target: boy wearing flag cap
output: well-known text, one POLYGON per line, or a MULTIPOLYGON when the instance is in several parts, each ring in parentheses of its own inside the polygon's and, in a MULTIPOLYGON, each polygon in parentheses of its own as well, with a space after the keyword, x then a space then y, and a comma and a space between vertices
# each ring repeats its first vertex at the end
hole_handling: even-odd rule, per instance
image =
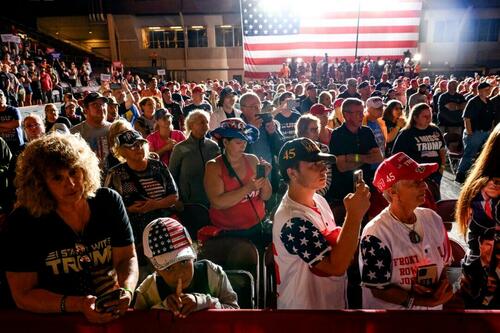
POLYGON ((172 311, 176 317, 184 318, 192 312, 207 309, 238 309, 237 298, 225 273, 221 267, 207 260, 196 261, 196 253, 192 246, 192 242, 187 229, 177 221, 171 218, 159 218, 149 223, 144 230, 143 237, 144 254, 150 261, 156 272, 148 276, 136 291, 135 309, 163 309, 172 311))
POLYGON ((278 309, 346 309, 346 296, 347 278, 345 273, 355 253, 362 219, 369 206, 370 189, 362 182, 357 185, 356 192, 348 194, 344 199, 347 215, 342 229, 336 227, 332 211, 324 198, 315 192, 325 186, 327 177, 325 162, 335 163, 335 155, 323 153, 313 141, 307 138, 299 138, 286 142, 279 153, 279 164, 282 176, 289 184, 289 189, 285 194, 275 216, 273 228, 273 240, 275 260, 277 272, 278 309))

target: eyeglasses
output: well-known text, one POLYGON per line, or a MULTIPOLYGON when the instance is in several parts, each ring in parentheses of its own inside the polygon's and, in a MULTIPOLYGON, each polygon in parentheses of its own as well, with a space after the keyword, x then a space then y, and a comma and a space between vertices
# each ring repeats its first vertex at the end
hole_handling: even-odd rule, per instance
POLYGON ((317 132, 319 128, 317 127, 312 127, 308 129, 310 132, 317 132))
POLYGON ((131 146, 125 148, 132 150, 137 150, 142 149, 145 143, 141 141, 139 141, 137 142, 131 146))
POLYGON ((34 123, 32 124, 27 125, 23 126, 27 129, 29 129, 40 128, 41 126, 41 125, 37 123, 34 123))

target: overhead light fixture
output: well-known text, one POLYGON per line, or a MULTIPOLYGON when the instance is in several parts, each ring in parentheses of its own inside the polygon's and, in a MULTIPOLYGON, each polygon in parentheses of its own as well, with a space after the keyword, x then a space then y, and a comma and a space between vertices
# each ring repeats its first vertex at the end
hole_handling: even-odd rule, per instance
POLYGON ((204 26, 192 26, 191 28, 196 30, 203 29, 204 29, 204 26))
POLYGON ((150 27, 147 29, 152 30, 160 30, 163 28, 155 26, 154 27, 150 27))
POLYGON ((232 28, 232 25, 221 25, 220 28, 232 28))
POLYGON ((182 26, 170 26, 170 29, 178 30, 182 30, 183 29, 182 26))
POLYGON ((92 31, 87 32, 90 34, 92 34, 92 31))

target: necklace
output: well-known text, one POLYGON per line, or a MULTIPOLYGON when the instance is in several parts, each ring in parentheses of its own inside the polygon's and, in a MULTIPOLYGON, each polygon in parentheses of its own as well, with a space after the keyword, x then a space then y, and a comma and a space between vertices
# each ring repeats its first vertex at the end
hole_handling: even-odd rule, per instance
POLYGON ((416 244, 420 243, 422 239, 420 235, 415 231, 416 223, 416 217, 414 214, 411 216, 415 216, 415 220, 412 224, 412 228, 409 227, 403 222, 399 219, 389 210, 389 212, 392 218, 401 223, 409 232, 409 237, 410 241, 414 244, 416 244))

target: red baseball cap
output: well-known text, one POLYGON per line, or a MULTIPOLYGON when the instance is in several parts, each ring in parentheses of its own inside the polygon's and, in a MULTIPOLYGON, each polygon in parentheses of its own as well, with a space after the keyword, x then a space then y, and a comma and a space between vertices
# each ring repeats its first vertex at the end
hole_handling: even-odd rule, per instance
POLYGON ((384 160, 378 167, 375 173, 373 184, 380 192, 383 192, 391 187, 400 180, 422 180, 438 170, 439 166, 437 163, 425 163, 419 164, 404 153, 400 152, 384 160))
POLYGON ((197 86, 193 88, 192 91, 193 94, 198 93, 203 93, 204 91, 203 87, 201 86, 197 86))
POLYGON ((309 111, 311 114, 316 116, 320 115, 327 114, 332 111, 332 110, 328 108, 322 104, 318 103, 312 105, 309 111))

